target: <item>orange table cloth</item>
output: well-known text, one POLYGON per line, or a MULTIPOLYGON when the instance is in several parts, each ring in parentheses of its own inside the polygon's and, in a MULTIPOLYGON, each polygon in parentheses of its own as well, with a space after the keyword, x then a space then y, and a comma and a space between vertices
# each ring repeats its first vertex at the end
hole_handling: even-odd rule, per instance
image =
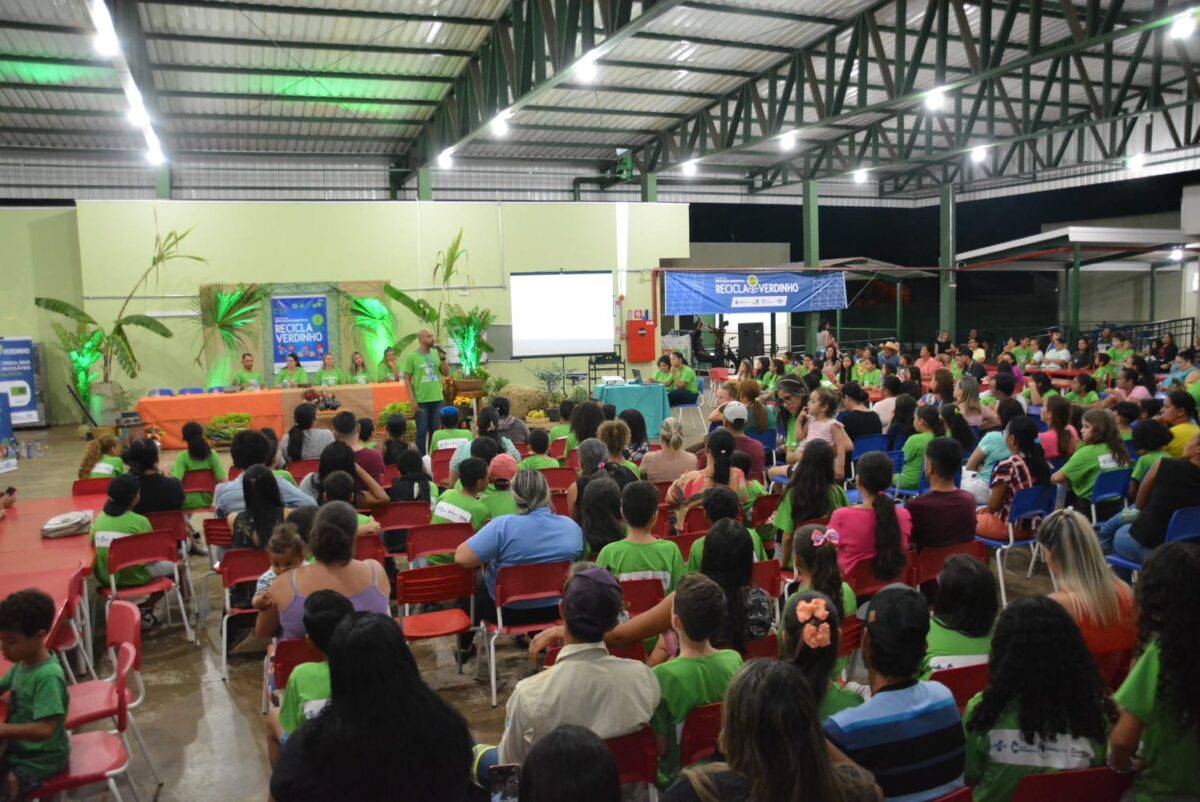
MULTIPOLYGON (((250 414, 252 428, 270 427, 280 435, 291 426, 293 410, 303 399, 304 389, 294 388, 226 393, 212 393, 167 397, 144 397, 137 404, 136 409, 144 424, 162 430, 162 446, 169 449, 182 449, 187 446, 182 437, 182 426, 191 420, 206 425, 215 417, 233 412, 250 414)), ((338 409, 352 412, 357 416, 377 417, 382 409, 392 402, 413 402, 407 383, 401 381, 386 383, 339 385, 328 388, 336 395, 342 406, 338 409)))

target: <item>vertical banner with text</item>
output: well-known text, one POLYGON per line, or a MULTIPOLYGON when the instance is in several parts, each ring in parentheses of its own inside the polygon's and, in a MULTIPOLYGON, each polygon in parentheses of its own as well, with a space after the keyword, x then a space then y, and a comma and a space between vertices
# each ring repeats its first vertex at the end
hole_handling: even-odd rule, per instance
POLYGON ((280 371, 284 367, 288 353, 296 353, 306 371, 319 369, 324 355, 329 347, 327 319, 327 297, 323 295, 305 295, 301 296, 279 296, 271 298, 272 330, 272 356, 275 370, 280 371))
POLYGON ((0 338, 0 391, 8 397, 12 425, 43 425, 45 421, 37 403, 35 369, 35 347, 32 338, 0 338))

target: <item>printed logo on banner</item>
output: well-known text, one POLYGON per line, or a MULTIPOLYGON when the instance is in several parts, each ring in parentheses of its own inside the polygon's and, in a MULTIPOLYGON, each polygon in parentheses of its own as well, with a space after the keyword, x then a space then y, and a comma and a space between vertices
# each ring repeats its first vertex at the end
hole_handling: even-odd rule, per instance
POLYGON ((12 424, 33 424, 42 423, 36 401, 35 386, 34 361, 35 346, 32 338, 4 338, 0 343, 0 391, 8 396, 12 424))
POLYGON ((327 317, 327 299, 325 295, 311 296, 277 297, 272 299, 272 326, 274 367, 278 371, 285 367, 287 354, 294 353, 300 358, 301 364, 307 370, 318 370, 328 346, 327 317))
POLYGON ((840 271, 811 275, 789 272, 772 273, 763 275, 729 272, 720 273, 706 272, 667 271, 665 314, 682 315, 733 313, 740 311, 775 312, 793 312, 816 311, 846 308, 845 275, 840 271))

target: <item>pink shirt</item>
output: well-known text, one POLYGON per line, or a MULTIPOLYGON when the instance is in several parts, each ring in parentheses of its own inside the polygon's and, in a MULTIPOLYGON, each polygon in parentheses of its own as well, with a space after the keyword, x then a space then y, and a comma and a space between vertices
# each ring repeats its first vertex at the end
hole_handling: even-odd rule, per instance
MULTIPOLYGON (((839 534, 838 549, 838 561, 843 578, 847 578, 858 563, 872 559, 875 555, 875 514, 872 509, 857 507, 844 507, 834 511, 829 521, 828 528, 837 530, 839 534)), ((897 507, 896 512, 900 524, 902 549, 907 549, 912 528, 910 512, 902 507, 897 507)))
MULTIPOLYGON (((1039 434, 1039 440, 1045 453, 1045 456, 1047 460, 1056 458, 1063 455, 1059 452, 1057 434, 1052 428, 1044 432, 1039 434)), ((1069 425, 1067 427, 1072 445, 1072 454, 1078 441, 1078 436, 1077 432, 1073 426, 1069 425)))
POLYGON ((917 359, 916 364, 920 371, 921 376, 923 380, 927 381, 931 380, 935 371, 943 365, 936 359, 931 357, 923 361, 921 359, 917 359))

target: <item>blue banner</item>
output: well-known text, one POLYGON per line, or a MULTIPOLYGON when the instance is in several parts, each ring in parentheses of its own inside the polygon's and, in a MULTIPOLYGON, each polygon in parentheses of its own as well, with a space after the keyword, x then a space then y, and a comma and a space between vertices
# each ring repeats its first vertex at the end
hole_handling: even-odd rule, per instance
POLYGON ((272 353, 275 371, 285 368, 287 354, 296 352, 305 370, 320 370, 323 357, 329 346, 327 326, 327 298, 323 295, 308 295, 304 296, 280 296, 271 298, 272 324, 272 353))
POLYGON ((774 272, 757 274, 750 272, 690 272, 668 271, 666 275, 665 313, 675 315, 752 313, 757 312, 799 312, 841 309, 847 306, 844 275, 841 271, 814 275, 774 272))
POLYGON ((7 396, 12 425, 36 425, 45 423, 39 410, 36 397, 35 360, 34 341, 30 338, 2 338, 0 342, 0 391, 7 396))

